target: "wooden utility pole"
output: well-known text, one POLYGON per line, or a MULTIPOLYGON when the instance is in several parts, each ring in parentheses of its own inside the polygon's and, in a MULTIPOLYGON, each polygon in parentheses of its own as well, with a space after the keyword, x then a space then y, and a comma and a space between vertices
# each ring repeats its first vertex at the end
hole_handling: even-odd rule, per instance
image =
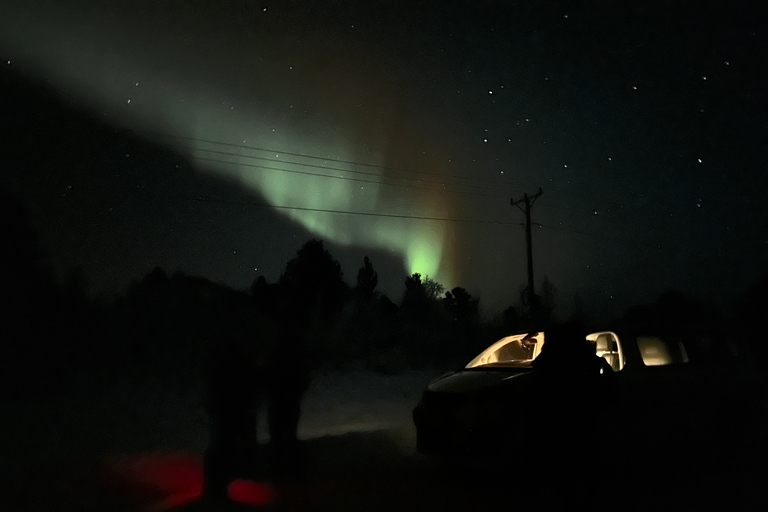
POLYGON ((528 284, 527 291, 529 307, 533 308, 535 303, 533 268, 532 255, 531 228, 531 209, 537 198, 541 196, 543 192, 541 186, 538 192, 532 196, 528 196, 528 193, 524 194, 523 198, 516 201, 511 198, 511 206, 517 206, 526 216, 526 222, 525 226, 526 230, 527 258, 527 274, 528 284), (525 205, 524 210, 520 203, 525 205))

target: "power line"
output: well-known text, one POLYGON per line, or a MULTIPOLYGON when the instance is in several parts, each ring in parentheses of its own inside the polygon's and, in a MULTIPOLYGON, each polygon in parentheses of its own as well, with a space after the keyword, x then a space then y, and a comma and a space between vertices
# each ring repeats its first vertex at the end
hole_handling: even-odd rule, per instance
MULTIPOLYGON (((232 165, 296 174, 340 180, 374 184, 379 185, 434 191, 440 191, 442 189, 425 186, 410 185, 395 183, 384 182, 376 180, 371 180, 360 178, 354 178, 342 176, 336 176, 297 170, 253 164, 203 157, 196 157, 196 160, 232 165)), ((473 192, 464 192, 464 194, 485 197, 491 197, 496 198, 502 196, 473 192)), ((230 155, 234 157, 239 155, 230 155)))
MULTIPOLYGON (((410 177, 381 176, 377 173, 307 163, 282 160, 186 146, 181 146, 172 143, 172 146, 247 159, 255 159, 284 164, 379 177, 439 185, 445 187, 468 188, 498 191, 502 189, 509 192, 519 192, 521 191, 496 180, 457 175, 453 175, 373 164, 348 160, 335 159, 291 151, 283 151, 269 148, 217 141, 193 137, 148 131, 140 131, 144 133, 169 139, 176 139, 253 151, 257 151, 288 155, 313 160, 329 161, 357 166, 387 170, 403 173, 410 173, 491 184, 490 186, 473 185, 465 183, 456 183, 444 181, 436 181, 410 177)), ((445 189, 380 181, 365 180, 356 178, 309 173, 286 169, 212 159, 206 161, 301 174, 389 186, 436 191, 440 191, 445 189)), ((508 197, 506 193, 487 193, 458 190, 459 194, 502 199, 508 197)), ((614 211, 619 215, 624 205, 612 199, 601 198, 602 206, 613 206, 614 211)), ((552 209, 569 212, 571 209, 551 204, 543 205, 543 209, 552 209)), ((582 201, 584 211, 590 211, 595 209, 582 201)), ((658 223, 667 222, 667 218, 657 218, 658 223)), ((575 197, 569 196, 568 201, 573 202, 575 197)), ((643 212, 647 219, 650 212, 643 212)), ((550 192, 558 195, 557 189, 550 192)), ((201 160, 205 158, 195 157, 201 160)), ((612 218, 609 222, 614 222, 612 218)))
MULTIPOLYGON (((164 137, 234 148, 288 155, 309 159, 345 163, 352 165, 436 176, 495 184, 491 187, 443 181, 436 181, 410 177, 383 176, 379 173, 285 160, 203 148, 172 144, 173 147, 245 159, 265 161, 285 165, 290 165, 369 176, 375 176, 385 180, 399 180, 439 185, 443 188, 380 181, 299 171, 297 170, 201 157, 195 157, 199 160, 283 172, 365 183, 433 191, 444 191, 446 186, 460 189, 456 193, 481 197, 504 198, 509 196, 502 193, 489 193, 466 191, 467 188, 499 191, 502 184, 505 190, 514 191, 515 189, 495 180, 454 175, 446 175, 410 169, 390 167, 347 160, 336 160, 318 156, 253 146, 215 141, 190 137, 152 132, 145 132, 164 137)), ((616 212, 623 206, 616 201, 603 199, 602 204, 614 205, 616 212)), ((548 203, 544 208, 565 211, 570 209, 548 203)), ((585 211, 594 210, 583 202, 585 211)), ((569 201, 573 201, 574 197, 569 197, 569 201)))
MULTIPOLYGON (((308 163, 282 160, 204 148, 185 146, 171 143, 172 147, 204 152, 241 159, 248 159, 333 171, 398 180, 439 185, 443 187, 470 188, 485 190, 491 188, 483 186, 430 180, 408 177, 383 176, 377 173, 308 163)), ((215 141, 190 137, 153 132, 141 132, 156 136, 255 151, 267 152, 314 160, 329 161, 364 167, 444 177, 445 175, 431 172, 402 168, 391 167, 348 160, 336 160, 318 156, 253 146, 215 141)), ((356 182, 440 192, 446 189, 412 184, 398 183, 345 176, 338 176, 284 168, 195 156, 197 160, 229 165, 236 165, 267 170, 356 182)), ((397 218, 463 222, 502 225, 516 225, 516 223, 493 221, 476 221, 470 220, 388 214, 377 214, 369 212, 348 212, 329 209, 318 209, 264 205, 276 208, 291 209, 331 213, 354 214, 397 218)), ((603 234, 590 233, 578 229, 546 224, 536 224, 542 227, 598 238, 617 239, 603 234)), ((498 181, 457 175, 447 175, 446 177, 467 181, 467 180, 494 184, 494 190, 499 190, 499 185, 508 186, 498 181)), ((488 194, 463 190, 457 190, 458 194, 495 198, 504 198, 503 194, 488 194)), ((548 203, 544 208, 565 211, 571 210, 548 203)), ((617 206, 617 211, 621 209, 621 204, 609 200, 602 202, 617 206)), ((585 211, 592 210, 585 207, 585 211)), ((614 222, 612 218, 607 222, 614 222)))
MULTIPOLYGON (((452 222, 504 226, 512 226, 525 227, 525 223, 487 220, 465 219, 442 217, 418 216, 414 215, 394 214, 327 209, 280 205, 274 205, 266 203, 258 202, 232 201, 221 198, 210 198, 209 196, 208 200, 212 199, 221 202, 226 202, 232 204, 238 204, 246 206, 255 206, 267 208, 335 214, 404 219, 409 220, 423 220, 445 222, 452 222)), ((603 233, 599 234, 586 232, 578 229, 532 222, 532 226, 566 232, 572 234, 625 242, 628 241, 616 237, 608 236, 603 233)), ((202 200, 202 196, 198 199, 202 200)))
MULTIPOLYGON (((201 143, 276 154, 282 154, 306 159, 328 161, 362 167, 374 168, 393 171, 400 173, 416 174, 444 178, 450 178, 465 181, 472 181, 491 184, 487 186, 461 184, 443 181, 432 181, 421 178, 388 176, 388 178, 431 183, 443 185, 470 187, 480 189, 489 189, 498 190, 500 186, 508 187, 508 185, 495 180, 473 177, 440 173, 372 164, 347 160, 335 159, 313 155, 246 145, 222 142, 177 135, 173 135, 154 132, 142 132, 149 134, 174 139, 179 139, 201 143)), ((302 162, 279 160, 272 158, 245 155, 238 153, 186 146, 171 143, 172 146, 197 151, 201 151, 243 158, 255 159, 330 170, 335 170, 349 173, 381 176, 381 174, 351 169, 346 169, 302 162)), ((509 191, 516 191, 510 187, 509 191)))
POLYGON ((145 132, 147 134, 158 135, 163 137, 187 140, 242 149, 289 155, 304 158, 326 161, 330 160, 335 162, 374 168, 386 169, 404 172, 418 172, 410 169, 390 167, 373 164, 336 159, 314 155, 309 155, 302 153, 293 152, 240 144, 223 142, 197 138, 193 137, 155 132, 145 132))
POLYGON ((264 205, 279 209, 285 209, 316 212, 342 214, 368 216, 405 219, 455 222, 498 225, 502 226, 507 225, 516 225, 516 223, 467 219, 436 217, 417 216, 396 214, 390 214, 367 212, 360 212, 325 209, 286 206, 264 205))
MULTIPOLYGON (((518 225, 517 223, 485 220, 441 217, 424 216, 367 212, 340 210, 281 205, 276 205, 260 202, 233 201, 220 198, 209 198, 208 199, 214 199, 219 202, 224 202, 249 206, 256 206, 268 208, 291 210, 324 213, 365 216, 405 219, 437 221, 497 225, 501 226, 518 225)), ((197 199, 201 200, 202 196, 197 199)))
MULTIPOLYGON (((338 168, 271 158, 245 155, 230 152, 184 146, 173 146, 192 150, 238 158, 264 161, 286 165, 294 165, 325 170, 379 177, 385 180, 395 179, 423 183, 429 183, 438 185, 462 188, 470 188, 482 190, 491 190, 487 187, 438 181, 425 180, 417 178, 383 176, 377 173, 338 168)), ((344 176, 338 176, 287 169, 282 167, 275 167, 202 157, 197 156, 198 160, 283 172, 350 181, 403 188, 409 188, 434 191, 442 191, 446 188, 439 188, 375 180, 369 180, 344 176)), ((480 197, 505 198, 506 196, 500 193, 492 194, 459 190, 458 194, 476 196, 480 197)), ((566 208, 549 204, 545 208, 563 211, 570 211, 566 208)), ((616 211, 620 210, 621 204, 610 200, 606 203, 616 205, 616 211)), ((223 143, 217 143, 209 141, 202 141, 208 143, 230 145, 223 143)), ((594 209, 585 206, 583 210, 588 211, 594 209)), ((307 158, 322 158, 318 157, 307 156, 307 158)), ((499 190, 498 186, 492 190, 499 190)), ((284 153, 295 155, 297 153, 284 153)), ((573 202, 573 197, 568 199, 573 202)), ((234 146, 239 147, 249 147, 247 146, 234 146)))
MULTIPOLYGON (((255 203, 261 206, 279 209, 297 210, 354 215, 377 216, 393 218, 429 220, 453 222, 479 223, 484 224, 504 226, 513 225, 525 227, 525 223, 521 223, 498 221, 487 221, 464 219, 456 219, 437 217, 426 217, 392 214, 379 214, 371 212, 361 212, 345 211, 329 209, 320 209, 286 206, 280 206, 263 203, 255 203)), ((592 233, 578 229, 578 228, 540 223, 532 223, 533 226, 567 232, 573 234, 618 241, 627 241, 618 237, 609 236, 604 234, 592 233)), ((358 179, 329 176, 299 171, 280 169, 275 170, 315 176, 327 177, 379 184, 381 184, 375 181, 358 179)), ((269 167, 231 162, 214 159, 199 158, 200 160, 209 161, 220 163, 229 163, 240 165, 270 169, 269 167)), ((405 185, 389 184, 393 186, 400 186, 406 188, 422 188, 428 190, 436 190, 428 187, 416 187, 405 185)), ((252 204, 242 202, 226 201, 235 204, 252 204)))

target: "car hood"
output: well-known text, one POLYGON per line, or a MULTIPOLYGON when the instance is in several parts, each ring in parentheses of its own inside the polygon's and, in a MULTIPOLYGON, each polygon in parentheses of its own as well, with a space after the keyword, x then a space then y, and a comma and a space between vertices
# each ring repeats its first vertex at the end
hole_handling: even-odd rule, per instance
POLYGON ((491 370, 471 369, 465 369, 450 373, 437 378, 428 385, 428 390, 432 392, 443 393, 472 393, 488 389, 509 381, 515 379, 532 374, 531 370, 514 369, 506 370, 495 369, 491 370))

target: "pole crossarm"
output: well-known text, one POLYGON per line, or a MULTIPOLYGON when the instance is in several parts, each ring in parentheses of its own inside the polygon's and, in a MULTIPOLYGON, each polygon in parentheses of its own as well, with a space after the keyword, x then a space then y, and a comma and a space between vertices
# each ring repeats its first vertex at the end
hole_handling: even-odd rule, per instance
POLYGON ((517 200, 511 199, 510 202, 512 206, 518 206, 521 211, 526 212, 519 206, 521 202, 522 203, 526 202, 526 200, 530 201, 531 207, 535 202, 543 193, 543 189, 540 187, 537 193, 529 197, 528 194, 524 194, 523 198, 517 200))

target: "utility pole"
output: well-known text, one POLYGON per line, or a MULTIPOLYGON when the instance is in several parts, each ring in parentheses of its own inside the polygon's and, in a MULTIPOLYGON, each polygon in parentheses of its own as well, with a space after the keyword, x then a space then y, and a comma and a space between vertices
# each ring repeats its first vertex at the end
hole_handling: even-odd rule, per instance
POLYGON ((526 216, 526 222, 525 226, 526 230, 527 258, 527 274, 528 284, 527 291, 529 308, 534 308, 535 300, 534 285, 531 236, 531 209, 537 198, 541 196, 543 192, 541 186, 538 192, 531 197, 526 192, 522 199, 517 200, 511 199, 511 206, 517 206, 526 216), (525 205, 524 209, 521 207, 520 203, 525 205))

